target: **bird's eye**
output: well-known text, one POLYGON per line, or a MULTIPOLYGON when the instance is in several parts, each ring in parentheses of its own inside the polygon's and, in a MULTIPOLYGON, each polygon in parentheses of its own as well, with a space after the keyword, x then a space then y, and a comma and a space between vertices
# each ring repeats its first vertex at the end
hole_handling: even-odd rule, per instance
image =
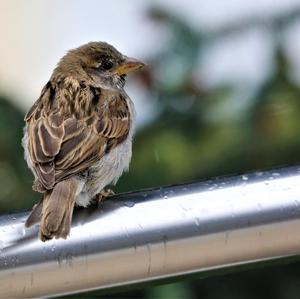
POLYGON ((109 60, 104 60, 101 65, 102 68, 106 70, 110 70, 113 66, 113 62, 109 60))

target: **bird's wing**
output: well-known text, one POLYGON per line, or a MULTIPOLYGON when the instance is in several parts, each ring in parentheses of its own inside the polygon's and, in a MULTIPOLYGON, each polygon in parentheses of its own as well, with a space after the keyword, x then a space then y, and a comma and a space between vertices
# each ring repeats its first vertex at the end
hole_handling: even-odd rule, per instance
MULTIPOLYGON (((28 150, 33 166, 35 172, 40 184, 46 189, 52 189, 56 183, 71 176, 82 172, 98 161, 113 148, 123 141, 128 135, 130 124, 130 117, 126 99, 117 93, 108 102, 102 97, 106 94, 101 92, 95 93, 95 88, 88 88, 88 94, 84 88, 85 100, 92 106, 86 109, 90 111, 89 115, 76 116, 76 114, 62 115, 59 109, 55 109, 56 94, 60 94, 51 84, 47 84, 37 102, 34 104, 25 117, 27 123, 28 143, 28 150)), ((78 98, 83 97, 79 93, 78 98)), ((78 93, 82 92, 79 88, 78 93)))

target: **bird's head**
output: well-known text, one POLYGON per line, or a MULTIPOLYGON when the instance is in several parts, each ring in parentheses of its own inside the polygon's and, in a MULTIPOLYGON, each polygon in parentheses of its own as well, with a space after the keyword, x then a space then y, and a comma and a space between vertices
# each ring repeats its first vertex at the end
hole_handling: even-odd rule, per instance
POLYGON ((130 58, 122 54, 109 44, 104 42, 91 42, 69 51, 60 61, 54 73, 72 76, 73 77, 84 78, 88 78, 94 81, 100 85, 103 85, 115 88, 116 87, 123 87, 125 83, 125 78, 127 74, 144 66, 144 63, 132 58, 130 58))

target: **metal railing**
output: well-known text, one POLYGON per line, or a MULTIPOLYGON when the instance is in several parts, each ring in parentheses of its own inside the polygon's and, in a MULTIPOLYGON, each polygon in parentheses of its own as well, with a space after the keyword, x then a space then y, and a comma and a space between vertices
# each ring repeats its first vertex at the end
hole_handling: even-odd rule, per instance
POLYGON ((103 289, 169 278, 267 260, 298 255, 300 250, 300 167, 294 167, 278 170, 231 177, 119 195, 103 203, 101 208, 78 209, 75 213, 70 237, 66 240, 55 240, 44 243, 37 239, 38 226, 25 230, 24 223, 28 213, 0 217, 0 297, 47 297, 98 289, 103 289))

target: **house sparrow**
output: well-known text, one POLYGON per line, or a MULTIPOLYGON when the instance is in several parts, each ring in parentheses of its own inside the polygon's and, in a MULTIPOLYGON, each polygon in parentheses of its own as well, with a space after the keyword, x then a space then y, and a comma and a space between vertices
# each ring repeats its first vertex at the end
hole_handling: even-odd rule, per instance
POLYGON ((110 183, 116 183, 122 172, 128 168, 130 162, 134 119, 135 117, 134 105, 124 90, 125 78, 128 73, 145 65, 140 61, 124 56, 109 44, 102 42, 91 42, 70 51, 60 60, 49 81, 43 89, 39 98, 25 116, 26 127, 24 131, 23 146, 25 150, 25 159, 35 178, 33 185, 33 190, 43 193, 43 198, 34 207, 25 224, 27 228, 40 221, 40 239, 44 241, 54 238, 66 238, 70 231, 73 210, 75 203, 86 208, 93 199, 98 201, 111 194, 104 189, 110 183))

